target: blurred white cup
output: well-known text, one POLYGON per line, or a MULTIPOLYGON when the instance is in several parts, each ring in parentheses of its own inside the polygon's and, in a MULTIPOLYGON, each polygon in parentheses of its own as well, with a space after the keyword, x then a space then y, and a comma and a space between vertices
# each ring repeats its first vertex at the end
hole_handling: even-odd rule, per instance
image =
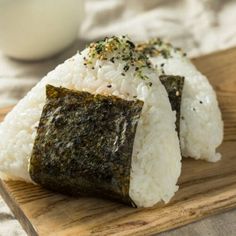
POLYGON ((77 38, 79 27, 84 15, 84 0, 0 0, 0 51, 11 57, 24 60, 37 60, 53 56, 69 46, 77 38))

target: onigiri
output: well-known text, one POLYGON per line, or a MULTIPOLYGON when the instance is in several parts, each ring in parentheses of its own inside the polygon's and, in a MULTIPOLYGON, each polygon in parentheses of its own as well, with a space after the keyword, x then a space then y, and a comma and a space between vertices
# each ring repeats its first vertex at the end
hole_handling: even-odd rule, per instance
MULTIPOLYGON (((175 127, 176 118, 168 99, 168 94, 158 78, 157 72, 145 55, 135 50, 135 46, 127 37, 112 37, 89 45, 86 49, 66 61, 43 78, 13 109, 5 118, 0 127, 0 170, 2 178, 15 179, 38 183, 53 189, 53 185, 57 185, 60 192, 60 178, 66 179, 71 184, 76 184, 77 174, 76 163, 86 166, 91 156, 82 160, 79 158, 85 154, 92 153, 95 157, 99 152, 110 153, 113 155, 104 155, 114 159, 104 160, 103 156, 99 156, 100 160, 106 162, 106 169, 113 169, 119 174, 128 171, 128 193, 123 194, 123 185, 119 187, 120 191, 117 197, 111 196, 114 192, 108 187, 118 183, 113 172, 105 173, 101 178, 106 181, 95 186, 90 182, 85 185, 93 186, 93 193, 108 196, 112 198, 120 199, 128 196, 137 207, 150 207, 160 201, 167 203, 178 189, 177 182, 181 172, 181 156, 178 137, 175 127), (83 112, 99 112, 98 106, 103 108, 98 124, 104 124, 104 121, 110 122, 109 127, 111 134, 117 128, 121 137, 109 134, 109 141, 97 133, 93 133, 98 140, 92 139, 92 129, 81 129, 82 121, 100 132, 106 132, 95 125, 97 121, 93 116, 85 116, 83 112), (132 145, 132 150, 129 149, 130 156, 126 153, 128 162, 128 168, 121 164, 118 169, 113 167, 114 163, 121 161, 116 158, 117 150, 116 145, 118 141, 123 145, 132 145), (114 144, 112 149, 108 148, 88 151, 84 136, 83 130, 89 130, 90 134, 89 139, 93 146, 99 148, 101 143, 108 142, 114 144), (73 155, 73 159, 68 159, 70 170, 69 180, 62 172, 66 166, 68 153, 78 153, 82 155, 73 155), (111 129, 113 120, 107 119, 109 111, 114 118, 121 115, 122 119, 118 119, 120 125, 111 129), (53 171, 57 173, 58 177, 48 184, 45 184, 45 174, 49 180, 53 171), (132 140, 123 137, 128 128, 133 132, 132 140), (132 113, 133 121, 127 120, 126 113, 130 111, 129 106, 135 111, 132 113), (70 136, 78 133, 82 134, 75 141, 69 143, 70 136), (74 124, 72 132, 63 131, 69 124, 74 124), (52 168, 55 159, 64 160, 60 164, 52 168), (56 147, 52 154, 46 152, 51 146, 56 147), (84 99, 89 102, 90 108, 85 107, 83 103, 84 99), (44 161, 43 167, 38 158, 39 152, 44 161), (79 117, 80 123, 75 122, 74 117, 79 117), (48 142, 48 136, 56 138, 48 142), (41 179, 41 171, 47 170, 41 179), (61 103, 65 104, 66 109, 60 107, 61 103), (76 127, 80 127, 79 132, 75 132, 76 127), (103 194, 98 189, 108 192, 103 194), (77 149, 72 149, 75 144, 77 149)), ((61 192, 65 192, 71 186, 63 184, 61 192)), ((99 169, 93 168, 93 172, 89 171, 87 175, 92 179, 94 171, 99 169)), ((187 75, 191 72, 188 68, 188 72, 183 72, 187 75)), ((214 155, 211 150, 207 152, 214 155)), ((84 192, 92 190, 87 188, 84 192)), ((208 99, 203 97, 204 102, 208 99)))
POLYGON ((216 94, 206 77, 197 70, 197 69, 186 56, 186 54, 181 49, 173 47, 170 43, 167 43, 160 39, 153 39, 149 41, 137 44, 137 51, 142 52, 148 56, 158 71, 159 75, 167 75, 184 76, 184 84, 182 93, 180 125, 180 139, 182 155, 185 157, 193 157, 191 158, 206 160, 210 162, 215 162, 221 159, 221 154, 216 151, 216 148, 223 142, 223 123, 220 110, 218 104, 216 94))

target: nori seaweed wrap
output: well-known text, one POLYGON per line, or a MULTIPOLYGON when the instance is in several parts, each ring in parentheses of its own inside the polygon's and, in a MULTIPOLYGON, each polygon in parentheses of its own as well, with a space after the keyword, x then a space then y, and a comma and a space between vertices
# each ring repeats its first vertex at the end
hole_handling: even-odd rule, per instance
POLYGON ((184 77, 172 75, 161 75, 160 78, 160 80, 164 86, 167 91, 169 99, 171 104, 172 110, 176 111, 176 130, 178 133, 179 136, 180 123, 180 119, 181 113, 180 108, 181 110, 181 102, 182 92, 184 84, 184 77))
POLYGON ((104 197, 115 199, 130 204, 135 205, 129 195, 129 191, 131 164, 133 145, 137 126, 143 106, 143 102, 139 100, 131 101, 126 100, 113 96, 96 95, 86 92, 71 90, 65 88, 46 85, 46 94, 47 100, 42 112, 32 153, 29 166, 29 172, 33 181, 49 189, 63 193, 74 195, 104 197))

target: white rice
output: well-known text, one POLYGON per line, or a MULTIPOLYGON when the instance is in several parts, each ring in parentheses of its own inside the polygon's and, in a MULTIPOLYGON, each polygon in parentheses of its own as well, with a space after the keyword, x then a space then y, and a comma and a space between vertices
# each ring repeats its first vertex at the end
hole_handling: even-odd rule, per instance
POLYGON ((170 51, 172 57, 165 59, 161 54, 155 57, 150 58, 154 65, 164 69, 165 74, 170 75, 179 75, 185 77, 185 81, 182 96, 180 128, 180 136, 182 155, 186 157, 191 157, 197 159, 203 159, 211 162, 215 162, 221 159, 221 154, 216 152, 216 148, 223 142, 223 123, 215 92, 205 76, 198 71, 188 58, 185 57, 181 51, 176 50, 169 44, 164 43, 160 46, 155 47, 162 50, 164 48, 170 51), (164 63, 163 67, 160 66, 164 63))
POLYGON ((83 65, 83 56, 87 55, 87 49, 82 52, 82 56, 78 54, 71 58, 51 72, 38 83, 15 107, 6 117, 0 128, 0 171, 9 178, 14 179, 21 179, 32 182, 27 167, 36 134, 36 127, 39 121, 42 109, 45 103, 45 85, 50 84, 56 86, 62 86, 71 89, 86 91, 96 94, 115 95, 125 99, 133 99, 133 96, 137 96, 137 99, 144 101, 144 105, 137 129, 134 143, 132 159, 132 165, 129 194, 135 203, 140 207, 149 207, 162 200, 168 202, 178 188, 176 184, 181 171, 181 158, 178 138, 175 129, 175 114, 171 109, 167 94, 159 80, 157 80, 158 74, 153 70, 146 68, 145 71, 149 78, 148 82, 134 76, 134 69, 130 69, 125 76, 121 75, 124 65, 123 61, 112 63, 109 61, 97 61, 94 70, 88 68, 83 65), (147 85, 151 80, 152 86, 147 85), (106 87, 111 84, 111 88, 106 87))

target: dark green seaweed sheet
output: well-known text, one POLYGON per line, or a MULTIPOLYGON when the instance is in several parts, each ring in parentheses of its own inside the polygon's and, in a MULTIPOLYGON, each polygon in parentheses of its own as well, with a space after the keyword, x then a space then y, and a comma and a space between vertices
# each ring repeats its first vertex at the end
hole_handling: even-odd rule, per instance
POLYGON ((160 78, 160 80, 164 86, 167 91, 169 99, 171 104, 172 110, 176 111, 176 130, 178 133, 179 136, 181 110, 180 112, 181 104, 182 92, 184 84, 184 77, 172 75, 161 75, 160 78))
POLYGON ((143 102, 138 100, 134 101, 129 101, 113 96, 94 95, 87 92, 77 91, 47 85, 46 90, 47 100, 42 112, 30 161, 29 170, 32 180, 48 189, 75 196, 79 195, 86 196, 105 197, 115 199, 135 206, 129 196, 129 189, 132 151, 135 134, 142 108, 143 102))

